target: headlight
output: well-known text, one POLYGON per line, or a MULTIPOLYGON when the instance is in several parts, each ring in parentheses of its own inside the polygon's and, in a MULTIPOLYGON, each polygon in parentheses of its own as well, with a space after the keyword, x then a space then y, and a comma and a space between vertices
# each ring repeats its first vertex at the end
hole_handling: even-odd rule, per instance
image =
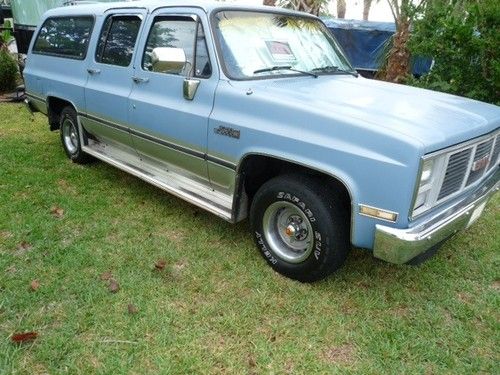
POLYGON ((417 215, 429 209, 431 205, 430 203, 435 201, 435 198, 438 192, 443 175, 444 166, 446 158, 446 155, 440 155, 429 158, 423 160, 419 178, 418 187, 413 208, 413 216, 417 215))
POLYGON ((423 162, 422 170, 421 175, 420 182, 420 186, 426 185, 430 180, 432 176, 433 169, 434 163, 434 159, 428 159, 423 162))

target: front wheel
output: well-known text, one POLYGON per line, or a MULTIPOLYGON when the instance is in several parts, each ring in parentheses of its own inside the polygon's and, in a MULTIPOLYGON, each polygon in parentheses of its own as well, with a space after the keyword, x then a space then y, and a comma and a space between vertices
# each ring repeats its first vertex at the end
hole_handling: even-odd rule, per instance
POLYGON ((342 266, 350 249, 348 204, 340 199, 341 195, 334 189, 329 189, 316 178, 302 175, 288 175, 274 178, 264 184, 258 191, 253 199, 250 214, 250 220, 257 245, 262 255, 273 269, 290 278, 305 282, 311 282, 324 278, 342 266))

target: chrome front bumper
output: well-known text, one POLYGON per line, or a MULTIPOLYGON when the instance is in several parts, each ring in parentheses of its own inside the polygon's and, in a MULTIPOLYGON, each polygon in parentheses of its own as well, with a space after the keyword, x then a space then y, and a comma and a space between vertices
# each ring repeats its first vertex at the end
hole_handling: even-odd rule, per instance
POLYGON ((399 264, 405 263, 434 246, 445 240, 457 232, 466 228, 474 222, 480 215, 486 203, 500 188, 500 173, 498 169, 478 187, 457 203, 420 223, 414 227, 403 229, 394 228, 383 225, 376 225, 374 248, 374 256, 389 262, 399 264))

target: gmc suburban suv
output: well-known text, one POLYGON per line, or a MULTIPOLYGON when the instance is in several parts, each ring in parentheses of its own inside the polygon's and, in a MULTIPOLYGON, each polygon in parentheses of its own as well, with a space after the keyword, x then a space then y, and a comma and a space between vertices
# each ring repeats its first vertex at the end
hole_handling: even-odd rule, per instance
POLYGON ((278 8, 241 6, 193 0, 180 2, 159 0, 78 5, 48 10, 32 39, 24 73, 29 107, 47 115, 51 130, 58 130, 67 156, 76 164, 100 159, 233 223, 248 218, 258 248, 269 265, 286 276, 306 282, 321 279, 342 266, 351 246, 372 250, 375 257, 398 264, 418 260, 436 249, 444 240, 473 223, 480 216, 488 200, 499 187, 500 107, 451 95, 362 78, 355 72, 333 36, 318 17, 278 8))

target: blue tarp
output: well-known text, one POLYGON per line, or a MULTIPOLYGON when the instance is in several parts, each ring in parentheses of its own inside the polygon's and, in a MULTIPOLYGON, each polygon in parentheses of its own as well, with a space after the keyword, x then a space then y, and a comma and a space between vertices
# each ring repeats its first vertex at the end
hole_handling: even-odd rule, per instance
MULTIPOLYGON (((388 42, 396 30, 395 24, 391 22, 379 22, 327 18, 322 19, 341 45, 351 62, 357 70, 363 70, 374 71, 378 70, 383 58, 384 51, 388 42)), ((412 73, 416 75, 421 75, 426 73, 431 69, 432 59, 421 57, 416 57, 412 63, 412 73)))

